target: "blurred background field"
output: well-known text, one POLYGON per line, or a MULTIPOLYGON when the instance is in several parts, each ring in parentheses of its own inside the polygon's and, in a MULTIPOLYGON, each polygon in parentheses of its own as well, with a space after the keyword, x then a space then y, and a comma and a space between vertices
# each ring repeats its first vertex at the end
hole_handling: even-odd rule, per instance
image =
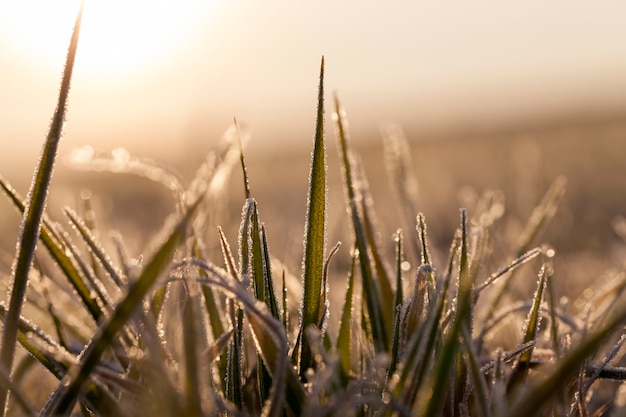
MULTIPOLYGON (((567 180, 567 191, 555 217, 539 241, 555 248, 555 285, 561 294, 577 297, 594 281, 601 280, 607 270, 623 267, 626 244, 613 228, 615 220, 626 214, 626 201, 623 196, 626 185, 626 154, 623 150, 626 123, 615 122, 596 125, 554 128, 514 134, 473 135, 411 140, 413 171, 418 183, 417 209, 426 215, 430 240, 444 254, 458 224, 458 207, 467 207, 471 216, 480 197, 491 191, 502 192, 506 213, 498 228, 501 233, 493 237, 495 255, 509 253, 517 240, 525 223, 551 183, 562 174, 567 180)), ((74 170, 67 160, 59 164, 52 188, 50 213, 57 220, 64 221, 60 208, 65 205, 81 207, 81 191, 90 190, 101 230, 101 238, 106 241, 111 230, 120 230, 134 257, 142 254, 175 206, 171 193, 161 185, 135 175, 74 170)), ((254 152, 254 145, 246 153, 253 196, 258 200, 261 217, 267 226, 272 253, 297 274, 301 257, 310 153, 306 145, 286 152, 254 152)), ((382 248, 391 256, 392 234, 403 225, 397 203, 390 188, 379 133, 372 131, 372 138, 361 142, 357 136, 352 138, 366 169, 380 225, 382 248)), ((328 131, 329 209, 329 245, 340 239, 345 244, 336 264, 342 269, 347 267, 350 239, 333 131, 328 131)), ((224 226, 228 235, 234 240, 244 199, 241 172, 236 166, 229 181, 227 197, 207 233, 209 247, 218 245, 216 224, 224 226)), ((18 223, 17 215, 6 200, 0 203, 3 257, 7 263, 13 253, 18 223)), ((185 180, 189 181, 210 150, 208 146, 182 157, 159 160, 159 165, 168 166, 185 180)), ((25 194, 29 171, 6 173, 25 194)), ((532 279, 519 283, 521 290, 534 287, 532 279)), ((489 274, 502 265, 485 265, 484 274, 489 274)), ((420 135, 406 132, 408 138, 420 135)), ((445 261, 440 253, 439 263, 445 261)))
MULTIPOLYGON (((507 215, 502 223, 505 244, 512 242, 551 182, 561 174, 569 180, 565 199, 542 240, 557 248, 557 281, 575 292, 609 268, 623 266, 624 243, 611 227, 617 216, 626 215, 626 48, 622 6, 611 2, 498 5, 491 2, 388 2, 383 6, 352 1, 306 5, 273 1, 260 3, 187 1, 172 6, 167 2, 145 3, 138 9, 121 10, 115 1, 88 4, 85 35, 79 48, 66 131, 51 194, 50 214, 61 222, 60 206, 78 204, 82 189, 91 190, 103 230, 120 229, 135 256, 143 251, 174 206, 170 194, 159 185, 126 174, 90 173, 70 170, 66 163, 75 148, 86 145, 108 152, 119 146, 173 168, 187 181, 236 116, 253 137, 247 150, 252 189, 268 231, 274 255, 299 267, 319 57, 326 55, 327 90, 338 90, 348 112, 354 144, 364 161, 382 228, 381 239, 390 251, 392 233, 402 225, 386 177, 379 127, 392 121, 403 128, 412 148, 413 169, 419 185, 418 210, 425 213, 432 242, 445 251, 458 223, 458 206, 471 207, 486 190, 503 191, 507 215), (109 3, 118 9, 97 8, 109 3)), ((71 23, 73 2, 1 2, 0 7, 0 170, 24 195, 52 112, 71 23)), ((331 121, 328 109, 330 242, 346 239, 344 206, 331 121)), ((8 202, 0 200, 0 243, 7 266, 12 256, 19 222, 8 202)), ((241 174, 235 169, 221 223, 236 226, 242 203, 241 174)))

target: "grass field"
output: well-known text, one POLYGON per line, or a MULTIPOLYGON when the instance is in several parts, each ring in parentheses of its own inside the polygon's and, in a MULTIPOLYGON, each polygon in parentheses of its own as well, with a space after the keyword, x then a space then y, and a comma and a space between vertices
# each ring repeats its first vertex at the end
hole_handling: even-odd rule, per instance
POLYGON ((203 159, 193 154, 179 161, 152 162, 119 150, 99 152, 83 148, 72 169, 54 166, 62 130, 79 28, 78 19, 69 51, 57 108, 28 192, 22 189, 28 173, 6 173, 0 182, 7 200, 0 206, 3 286, 9 297, 0 306, 3 327, 0 351, 0 415, 186 416, 438 416, 623 415, 626 403, 624 354, 625 228, 625 154, 622 150, 625 124, 561 127, 515 135, 463 136, 434 140, 406 141, 399 130, 385 130, 384 142, 350 140, 346 118, 338 98, 325 105, 324 62, 322 58, 311 152, 267 152, 260 156, 244 153, 235 128, 203 159), (335 136, 324 125, 325 114, 332 114, 335 136))

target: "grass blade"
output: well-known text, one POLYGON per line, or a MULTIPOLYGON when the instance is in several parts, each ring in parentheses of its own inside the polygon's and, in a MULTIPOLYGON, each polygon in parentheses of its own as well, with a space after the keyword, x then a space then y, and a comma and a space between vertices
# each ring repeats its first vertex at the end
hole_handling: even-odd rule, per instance
POLYGON ((192 282, 187 285, 189 296, 182 300, 182 314, 185 325, 183 328, 183 339, 185 378, 186 416, 198 417, 203 416, 202 405, 198 355, 198 345, 201 339, 196 302, 199 295, 193 293, 199 293, 198 288, 192 288, 197 284, 192 282))
MULTIPOLYGON (((552 272, 550 266, 544 264, 539 274, 539 279, 532 306, 529 312, 525 325, 526 329, 520 345, 523 345, 532 342, 536 342, 536 337, 541 321, 541 315, 540 308, 543 301, 547 281, 551 278, 552 272)), ((518 359, 507 384, 507 389, 510 393, 519 385, 523 383, 530 368, 530 365, 533 349, 531 348, 522 353, 518 359)))
MULTIPOLYGON (((317 326, 322 309, 323 273, 325 259, 326 239, 326 154, 324 139, 324 59, 322 58, 320 70, 320 78, 318 96, 317 116, 313 151, 311 164, 304 244, 302 316, 301 330, 313 325, 317 326)), ((305 335, 307 331, 301 331, 299 373, 302 378, 307 370, 313 365, 309 344, 305 335)))
POLYGON ((343 383, 347 384, 351 369, 352 353, 352 344, 354 340, 352 333, 353 301, 355 267, 358 256, 355 250, 352 260, 350 271, 348 277, 348 283, 346 291, 345 300, 341 318, 337 340, 337 350, 340 356, 340 377, 343 383))
POLYGON ((469 280, 468 262, 467 223, 467 215, 465 210, 461 210, 461 236, 459 260, 459 274, 456 312, 452 326, 446 337, 433 374, 435 375, 432 389, 433 393, 428 402, 424 416, 439 416, 446 397, 446 385, 450 383, 450 373, 453 369, 453 365, 457 365, 456 374, 453 379, 457 383, 452 394, 455 405, 461 404, 460 399, 463 393, 465 381, 458 363, 458 356, 463 329, 471 328, 471 318, 472 284, 469 280))
MULTIPOLYGON (((0 351, 0 364, 10 375, 13 363, 20 317, 28 280, 28 275, 33 261, 40 232, 41 221, 45 207, 58 147, 62 133, 74 64, 78 43, 82 18, 83 6, 82 2, 76 18, 68 51, 57 105, 48 134, 45 141, 40 161, 35 172, 28 197, 18 242, 18 250, 12 276, 12 282, 9 299, 9 305, 4 322, 4 329, 0 351)), ((7 387, 3 385, 0 389, 0 415, 4 417, 8 393, 7 387)))
MULTIPOLYGON (((385 352, 389 350, 390 346, 384 319, 383 306, 380 287, 379 283, 375 277, 370 258, 370 248, 367 236, 365 221, 363 217, 362 206, 359 202, 363 197, 358 188, 355 178, 355 162, 349 144, 349 135, 347 129, 347 122, 344 111, 336 94, 334 98, 335 110, 334 119, 343 174, 343 181, 347 204, 352 222, 363 282, 363 290, 367 312, 367 320, 371 328, 371 332, 376 351, 385 352)), ((394 307, 390 305, 391 311, 394 307)))

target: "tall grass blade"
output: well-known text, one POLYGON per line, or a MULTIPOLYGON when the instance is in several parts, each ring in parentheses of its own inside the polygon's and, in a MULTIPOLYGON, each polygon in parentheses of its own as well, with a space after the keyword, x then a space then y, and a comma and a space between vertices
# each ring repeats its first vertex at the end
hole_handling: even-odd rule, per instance
POLYGON ((393 322, 393 306, 394 294, 391 285, 391 280, 379 248, 379 242, 377 241, 375 216, 373 206, 373 200, 369 189, 369 185, 361 164, 357 164, 356 167, 359 173, 361 188, 361 206, 363 217, 363 224, 368 247, 370 248, 371 260, 375 274, 372 278, 377 282, 380 293, 381 308, 383 315, 385 329, 391 327, 393 322))
MULTIPOLYGON (((225 339, 226 332, 224 324, 222 320, 222 310, 219 306, 217 297, 211 286, 202 284, 200 286, 204 303, 203 304, 207 314, 213 338, 216 342, 222 340, 226 345, 231 339, 232 331, 227 332, 230 336, 225 339)), ((226 375, 227 352, 220 348, 221 359, 218 364, 220 379, 223 389, 226 375)), ((193 249, 195 258, 202 259, 200 248, 196 244, 193 249)), ((206 273, 204 269, 199 269, 200 279, 206 278, 206 273)), ((220 236, 223 237, 223 233, 220 231, 220 236)))
POLYGON ((349 376, 351 373, 352 351, 352 346, 355 338, 352 333, 352 327, 354 287, 354 279, 356 262, 358 257, 356 250, 352 257, 352 261, 350 271, 348 275, 348 283, 342 313, 337 340, 337 348, 340 358, 340 377, 344 385, 347 384, 349 376))
POLYGON ((160 276, 169 268, 175 251, 187 235, 187 229, 193 215, 199 206, 200 199, 187 210, 185 215, 176 225, 152 257, 146 264, 134 283, 130 286, 127 294, 119 303, 111 317, 100 329, 81 354, 78 370, 67 386, 61 385, 47 404, 42 415, 64 415, 71 412, 83 385, 98 364, 102 355, 111 345, 116 334, 126 323, 134 312, 141 304, 143 299, 160 276))
POLYGON ((304 377, 305 373, 313 364, 305 329, 312 325, 317 326, 323 308, 322 301, 323 268, 325 259, 326 243, 326 153, 324 138, 324 58, 322 58, 320 70, 320 78, 318 94, 317 117, 310 173, 308 198, 307 203, 307 215, 305 227, 303 268, 303 286, 302 313, 299 367, 300 376, 304 377))
MULTIPOLYGON (((224 363, 226 364, 225 377, 225 397, 234 404, 240 411, 244 405, 242 388, 243 378, 243 312, 239 307, 235 305, 234 300, 230 299, 227 305, 227 313, 232 327, 233 335, 231 342, 226 353, 227 359, 224 363)), ((230 247, 221 228, 218 228, 220 238, 220 242, 228 274, 235 279, 240 279, 230 247)), ((240 260, 248 252, 241 248, 245 241, 240 236, 240 260)), ((240 235, 244 232, 243 220, 240 230, 240 235)), ((247 246, 247 238, 245 242, 247 246)))
MULTIPOLYGON (((26 205, 18 240, 18 247, 12 274, 12 284, 10 285, 9 304, 5 317, 0 354, 0 366, 10 374, 12 369, 16 345, 20 317, 28 281, 28 275, 33 261, 40 232, 41 221, 46 204, 47 196, 57 152, 63 129, 72 75, 79 37, 82 18, 83 4, 81 3, 75 22, 66 59, 62 81, 56 108, 48 134, 45 141, 40 161, 34 173, 33 178, 26 205)), ((0 415, 5 416, 8 390, 5 386, 0 388, 0 415)))
MULTIPOLYGON (((519 345, 523 345, 532 342, 536 342, 536 337, 541 321, 541 304, 543 300, 547 281, 551 278, 552 273, 550 265, 543 264, 539 276, 539 280, 537 284, 537 289, 534 296, 532 306, 529 312, 525 325, 526 328, 522 339, 519 345)), ((533 351, 533 347, 522 353, 518 359, 507 384, 507 390, 510 392, 515 389, 524 381, 530 368, 530 364, 533 351)))
POLYGON ((281 317, 278 306, 278 302, 274 288, 274 283, 273 279, 270 255, 266 229, 263 223, 261 224, 260 233, 260 238, 262 246, 263 264, 264 269, 265 289, 266 287, 265 294, 266 296, 265 301, 268 306, 273 317, 280 321, 281 317))
POLYGON ((396 291, 394 301, 394 313, 392 339, 391 354, 390 362, 387 371, 387 380, 389 380, 395 371, 400 359, 400 350, 405 347, 402 345, 401 334, 403 294, 402 267, 404 252, 404 241, 402 232, 399 228, 394 236, 394 240, 396 244, 395 250, 396 264, 395 262, 396 282, 396 291))
POLYGON ((236 133, 238 145, 239 145, 240 161, 243 176, 244 190, 244 195, 247 200, 251 197, 251 193, 250 189, 248 172, 244 156, 242 139, 240 130, 236 119, 234 119, 234 126, 236 133))
POLYGON ((198 320, 199 315, 195 303, 199 294, 193 294, 198 292, 195 287, 195 283, 187 283, 188 296, 182 299, 182 316, 184 321, 183 332, 183 343, 185 374, 186 415, 192 417, 200 417, 204 415, 202 409, 200 366, 198 355, 198 348, 201 338, 198 320))
MULTIPOLYGON (((272 287, 272 295, 267 285, 271 279, 271 274, 268 278, 266 266, 264 250, 259 223, 259 216, 255 199, 249 199, 251 207, 251 217, 249 230, 251 246, 251 262, 252 266, 251 270, 253 278, 253 287, 256 299, 264 303, 270 307, 274 306, 273 313, 278 314, 275 303, 275 298, 272 287)), ((269 388, 272 383, 270 374, 265 365, 260 359, 258 361, 260 369, 257 370, 259 394, 258 395, 262 403, 269 397, 269 388)), ((275 318, 279 319, 276 315, 275 318)))
MULTIPOLYGON (((380 285, 374 274, 370 257, 370 249, 360 201, 363 197, 356 182, 355 163, 349 144, 348 126, 344 110, 341 105, 338 96, 334 96, 335 111, 334 116, 336 133, 342 169, 344 189, 349 213, 352 221, 354 235, 358 252, 363 284, 363 290, 367 315, 361 315, 371 328, 371 333, 376 351, 385 352, 389 350, 390 346, 387 330, 391 325, 385 327, 385 316, 383 312, 383 306, 380 285)), ((389 302, 394 302, 392 298, 389 302)), ((389 306, 392 310, 394 306, 389 306)))
MULTIPOLYGON (((464 367, 459 364, 460 339, 464 331, 471 329, 472 284, 469 280, 468 262, 467 221, 467 215, 465 210, 461 210, 461 238, 459 252, 459 275, 456 302, 456 309, 451 327, 446 337, 433 372, 434 377, 431 396, 428 401, 424 415, 434 417, 440 415, 443 406, 447 395, 445 387, 450 383, 450 372, 454 372, 454 382, 453 391, 450 393, 454 406, 460 405, 465 385, 464 367)), ((471 340, 465 342, 471 343, 471 340)))

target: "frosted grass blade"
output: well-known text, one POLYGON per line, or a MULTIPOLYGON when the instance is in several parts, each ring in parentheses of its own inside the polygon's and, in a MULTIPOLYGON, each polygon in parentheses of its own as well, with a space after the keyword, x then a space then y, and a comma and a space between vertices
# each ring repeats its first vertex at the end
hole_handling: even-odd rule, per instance
POLYGON ((348 126, 344 111, 336 94, 334 98, 335 110, 334 117, 336 134, 342 170, 342 177, 348 210, 352 223, 354 235, 358 252, 363 284, 363 290, 367 312, 366 322, 369 322, 376 352, 385 352, 389 350, 390 345, 384 321, 384 315, 379 284, 374 275, 369 254, 370 248, 368 242, 360 201, 363 197, 355 181, 355 162, 349 144, 348 126))
POLYGON ((380 309, 383 315, 384 324, 384 328, 388 328, 392 326, 393 320, 393 304, 394 296, 388 272, 379 248, 379 243, 376 238, 376 224, 372 198, 367 180, 360 163, 357 166, 361 179, 361 205, 363 220, 362 224, 364 228, 367 245, 371 253, 371 260, 375 274, 373 277, 377 283, 380 294, 380 309))
POLYGON ((427 239, 427 229, 425 221, 425 217, 423 213, 418 213, 417 218, 417 225, 416 227, 418 232, 419 240, 421 248, 421 264, 431 264, 430 256, 427 239))
POLYGON ((405 347, 403 344, 404 340, 401 340, 401 332, 403 293, 402 270, 402 265, 404 253, 404 242, 402 230, 398 229, 393 237, 396 244, 395 251, 396 263, 395 273, 396 271, 396 291, 394 301, 394 312, 392 337, 391 356, 387 372, 387 380, 389 380, 394 373, 399 362, 401 350, 405 347))
POLYGON ((338 335, 337 340, 337 348, 340 358, 340 377, 343 383, 347 384, 349 376, 351 372, 352 350, 352 346, 354 339, 352 332, 353 302, 355 268, 358 256, 355 251, 352 257, 352 261, 350 271, 348 277, 348 282, 338 335))
MULTIPOLYGON (((28 281, 28 275, 33 261, 40 232, 41 221, 45 207, 58 147, 62 134, 72 76, 82 20, 83 4, 81 3, 75 22, 66 59, 58 100, 50 128, 45 141, 39 163, 33 175, 33 179, 28 196, 18 240, 18 247, 12 274, 12 284, 10 285, 9 304, 5 317, 0 354, 0 364, 10 375, 12 368, 16 345, 20 317, 28 281)), ((7 387, 0 387, 0 416, 5 416, 8 392, 7 387)))
POLYGON ((304 377, 305 371, 313 365, 309 344, 306 337, 306 328, 312 325, 317 326, 323 307, 322 298, 323 271, 325 258, 326 244, 326 153, 324 138, 324 59, 322 58, 320 70, 320 77, 318 95, 317 116, 313 150, 311 162, 304 243, 302 317, 301 330, 299 372, 301 377, 304 377))
POLYGON ((202 409, 200 368, 198 358, 198 345, 201 339, 198 320, 199 316, 196 305, 197 295, 193 294, 194 290, 190 287, 196 284, 191 282, 187 287, 189 296, 181 300, 182 304, 182 316, 184 321, 183 332, 183 343, 185 374, 185 382, 184 389, 186 401, 186 415, 192 417, 200 417, 204 415, 202 409))
MULTIPOLYGON (((543 301, 546 283, 552 276, 551 266, 544 264, 539 274, 539 280, 537 284, 537 289, 534 296, 532 306, 529 312, 525 325, 526 328, 522 339, 519 345, 523 345, 532 342, 536 342, 536 337, 541 320, 541 304, 543 301)), ((510 392, 518 387, 525 380, 530 367, 533 348, 530 348, 522 353, 518 359, 507 383, 507 390, 510 392)))
POLYGON ((461 346, 460 341, 464 329, 471 328, 471 318, 472 284, 469 280, 468 262, 467 221, 467 212, 463 209, 461 213, 461 237, 459 259, 459 274, 456 311, 452 325, 446 337, 433 372, 434 378, 432 390, 432 395, 428 401, 424 415, 434 417, 440 415, 447 393, 445 388, 450 382, 450 372, 455 372, 454 378, 455 384, 453 392, 448 394, 454 397, 453 404, 460 404, 465 382, 464 377, 458 373, 463 373, 463 368, 459 369, 459 350, 461 346), (458 368, 453 371, 453 367, 458 368))
POLYGON ((279 320, 281 318, 278 306, 278 302, 274 288, 274 283, 272 274, 271 261, 269 250, 269 245, 267 239, 267 232, 264 224, 261 224, 260 235, 262 246, 262 250, 264 271, 266 302, 273 317, 279 320))
MULTIPOLYGON (((233 336, 226 353, 225 370, 225 396, 240 410, 243 406, 242 380, 243 366, 243 312, 239 307, 235 305, 234 300, 230 299, 227 302, 227 312, 233 333, 233 336)), ((238 280, 240 277, 236 269, 235 262, 231 249, 221 228, 217 228, 220 238, 220 243, 226 267, 226 271, 233 279, 238 280)), ((240 238, 240 259, 245 252, 241 248, 245 239, 240 238)), ((240 228, 240 236, 244 229, 242 219, 242 225, 240 228)))
MULTIPOLYGON (((253 277, 253 286, 256 299, 263 302, 270 308, 274 305, 274 313, 278 314, 274 304, 270 299, 274 300, 274 294, 270 294, 270 290, 267 285, 271 279, 267 274, 264 251, 259 223, 259 216, 255 199, 249 199, 251 218, 249 222, 250 226, 248 230, 250 234, 249 240, 251 243, 251 270, 253 277)), ((259 358, 258 362, 260 366, 257 372, 258 387, 259 389, 258 395, 262 403, 269 397, 269 388, 272 383, 270 374, 265 365, 259 358)))

